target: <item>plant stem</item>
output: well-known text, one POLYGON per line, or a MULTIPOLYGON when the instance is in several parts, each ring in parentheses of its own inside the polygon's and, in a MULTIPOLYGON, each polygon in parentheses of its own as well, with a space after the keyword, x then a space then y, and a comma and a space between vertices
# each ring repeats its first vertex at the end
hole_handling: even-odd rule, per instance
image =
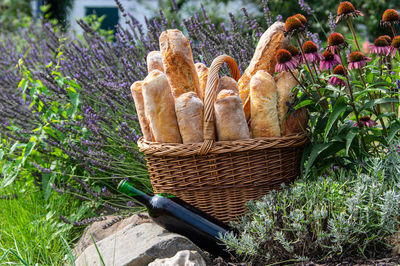
POLYGON ((393 39, 396 35, 397 36, 395 28, 393 23, 391 23, 391 28, 393 35, 393 39))
POLYGON ((310 67, 307 59, 306 59, 304 51, 301 44, 300 39, 297 33, 295 34, 296 38, 299 48, 300 48, 303 59, 306 64, 309 71, 314 84, 316 84, 315 79, 313 75, 311 67, 310 67))
POLYGON ((347 22, 349 27, 351 31, 357 47, 359 49, 357 50, 361 52, 357 39, 355 33, 354 28, 352 22, 350 18, 347 18, 347 22))

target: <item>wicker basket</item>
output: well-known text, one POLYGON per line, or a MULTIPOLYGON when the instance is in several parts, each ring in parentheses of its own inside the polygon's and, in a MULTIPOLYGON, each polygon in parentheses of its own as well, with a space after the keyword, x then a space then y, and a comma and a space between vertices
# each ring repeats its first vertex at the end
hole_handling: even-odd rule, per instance
POLYGON ((283 182, 289 182, 299 175, 299 169, 303 148, 307 141, 307 136, 302 134, 273 138, 262 138, 233 141, 215 141, 214 107, 215 91, 219 81, 218 74, 220 68, 223 63, 227 63, 235 80, 239 80, 240 74, 236 63, 230 56, 223 55, 216 58, 211 65, 206 90, 204 116, 204 142, 192 144, 164 143, 149 142, 141 138, 138 143, 139 150, 145 154, 152 185, 155 193, 171 193, 211 215, 225 222, 233 220, 246 211, 245 203, 252 199, 258 199, 272 189, 277 188, 283 182))

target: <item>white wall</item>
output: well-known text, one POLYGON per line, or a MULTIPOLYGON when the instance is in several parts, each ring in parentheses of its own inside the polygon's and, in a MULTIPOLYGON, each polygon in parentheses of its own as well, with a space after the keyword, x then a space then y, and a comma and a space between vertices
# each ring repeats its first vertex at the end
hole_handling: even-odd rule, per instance
MULTIPOLYGON (((80 27, 76 22, 76 19, 84 18, 85 14, 85 7, 117 7, 114 0, 74 0, 73 6, 69 16, 69 21, 71 26, 71 30, 81 33, 82 31, 80 27)), ((125 10, 133 15, 140 23, 145 24, 144 16, 151 16, 157 8, 158 0, 120 0, 121 3, 125 10)), ((121 27, 125 27, 127 25, 121 21, 123 15, 119 14, 121 27)))

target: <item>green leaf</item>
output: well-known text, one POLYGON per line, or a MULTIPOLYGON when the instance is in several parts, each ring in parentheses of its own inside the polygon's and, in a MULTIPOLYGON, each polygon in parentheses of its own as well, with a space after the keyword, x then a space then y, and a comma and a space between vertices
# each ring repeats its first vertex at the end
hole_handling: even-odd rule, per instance
POLYGON ((0 152, 0 162, 3 158, 4 154, 4 150, 1 149, 0 152))
POLYGON ((36 139, 33 135, 31 138, 31 139, 26 145, 22 153, 22 163, 24 163, 28 156, 29 156, 36 145, 36 139))
POLYGON ((391 124, 389 133, 388 138, 389 142, 392 141, 396 134, 400 129, 400 121, 396 121, 395 123, 391 124))
POLYGON ((350 129, 346 136, 346 155, 348 155, 348 152, 351 144, 354 138, 358 133, 359 132, 358 128, 355 127, 350 129))
POLYGON ((308 100, 305 100, 301 102, 294 107, 295 110, 300 109, 302 107, 310 105, 314 103, 314 101, 310 99, 306 99, 308 100))
POLYGON ((52 186, 54 182, 56 176, 55 173, 42 173, 42 188, 45 201, 48 201, 52 191, 52 186))
POLYGON ((398 103, 399 101, 398 99, 394 98, 378 98, 380 99, 375 99, 367 101, 364 105, 360 110, 360 111, 371 108, 372 107, 379 104, 392 103, 398 103))
POLYGON ((338 100, 333 108, 333 111, 329 119, 325 129, 324 138, 326 142, 326 140, 328 135, 333 125, 339 116, 347 109, 347 105, 346 102, 338 100))
POLYGON ((328 148, 334 143, 332 142, 328 143, 324 143, 313 145, 312 148, 309 159, 308 160, 306 168, 306 172, 305 175, 307 176, 314 162, 321 153, 328 148))

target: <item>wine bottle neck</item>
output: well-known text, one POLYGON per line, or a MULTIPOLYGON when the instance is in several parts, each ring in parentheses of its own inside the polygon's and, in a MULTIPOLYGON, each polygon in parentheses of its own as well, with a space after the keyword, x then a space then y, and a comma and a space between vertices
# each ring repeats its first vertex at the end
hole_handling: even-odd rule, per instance
POLYGON ((152 198, 152 197, 139 190, 135 188, 131 185, 125 180, 124 180, 120 182, 117 189, 122 192, 132 197, 141 203, 148 207, 150 206, 150 202, 152 198))

